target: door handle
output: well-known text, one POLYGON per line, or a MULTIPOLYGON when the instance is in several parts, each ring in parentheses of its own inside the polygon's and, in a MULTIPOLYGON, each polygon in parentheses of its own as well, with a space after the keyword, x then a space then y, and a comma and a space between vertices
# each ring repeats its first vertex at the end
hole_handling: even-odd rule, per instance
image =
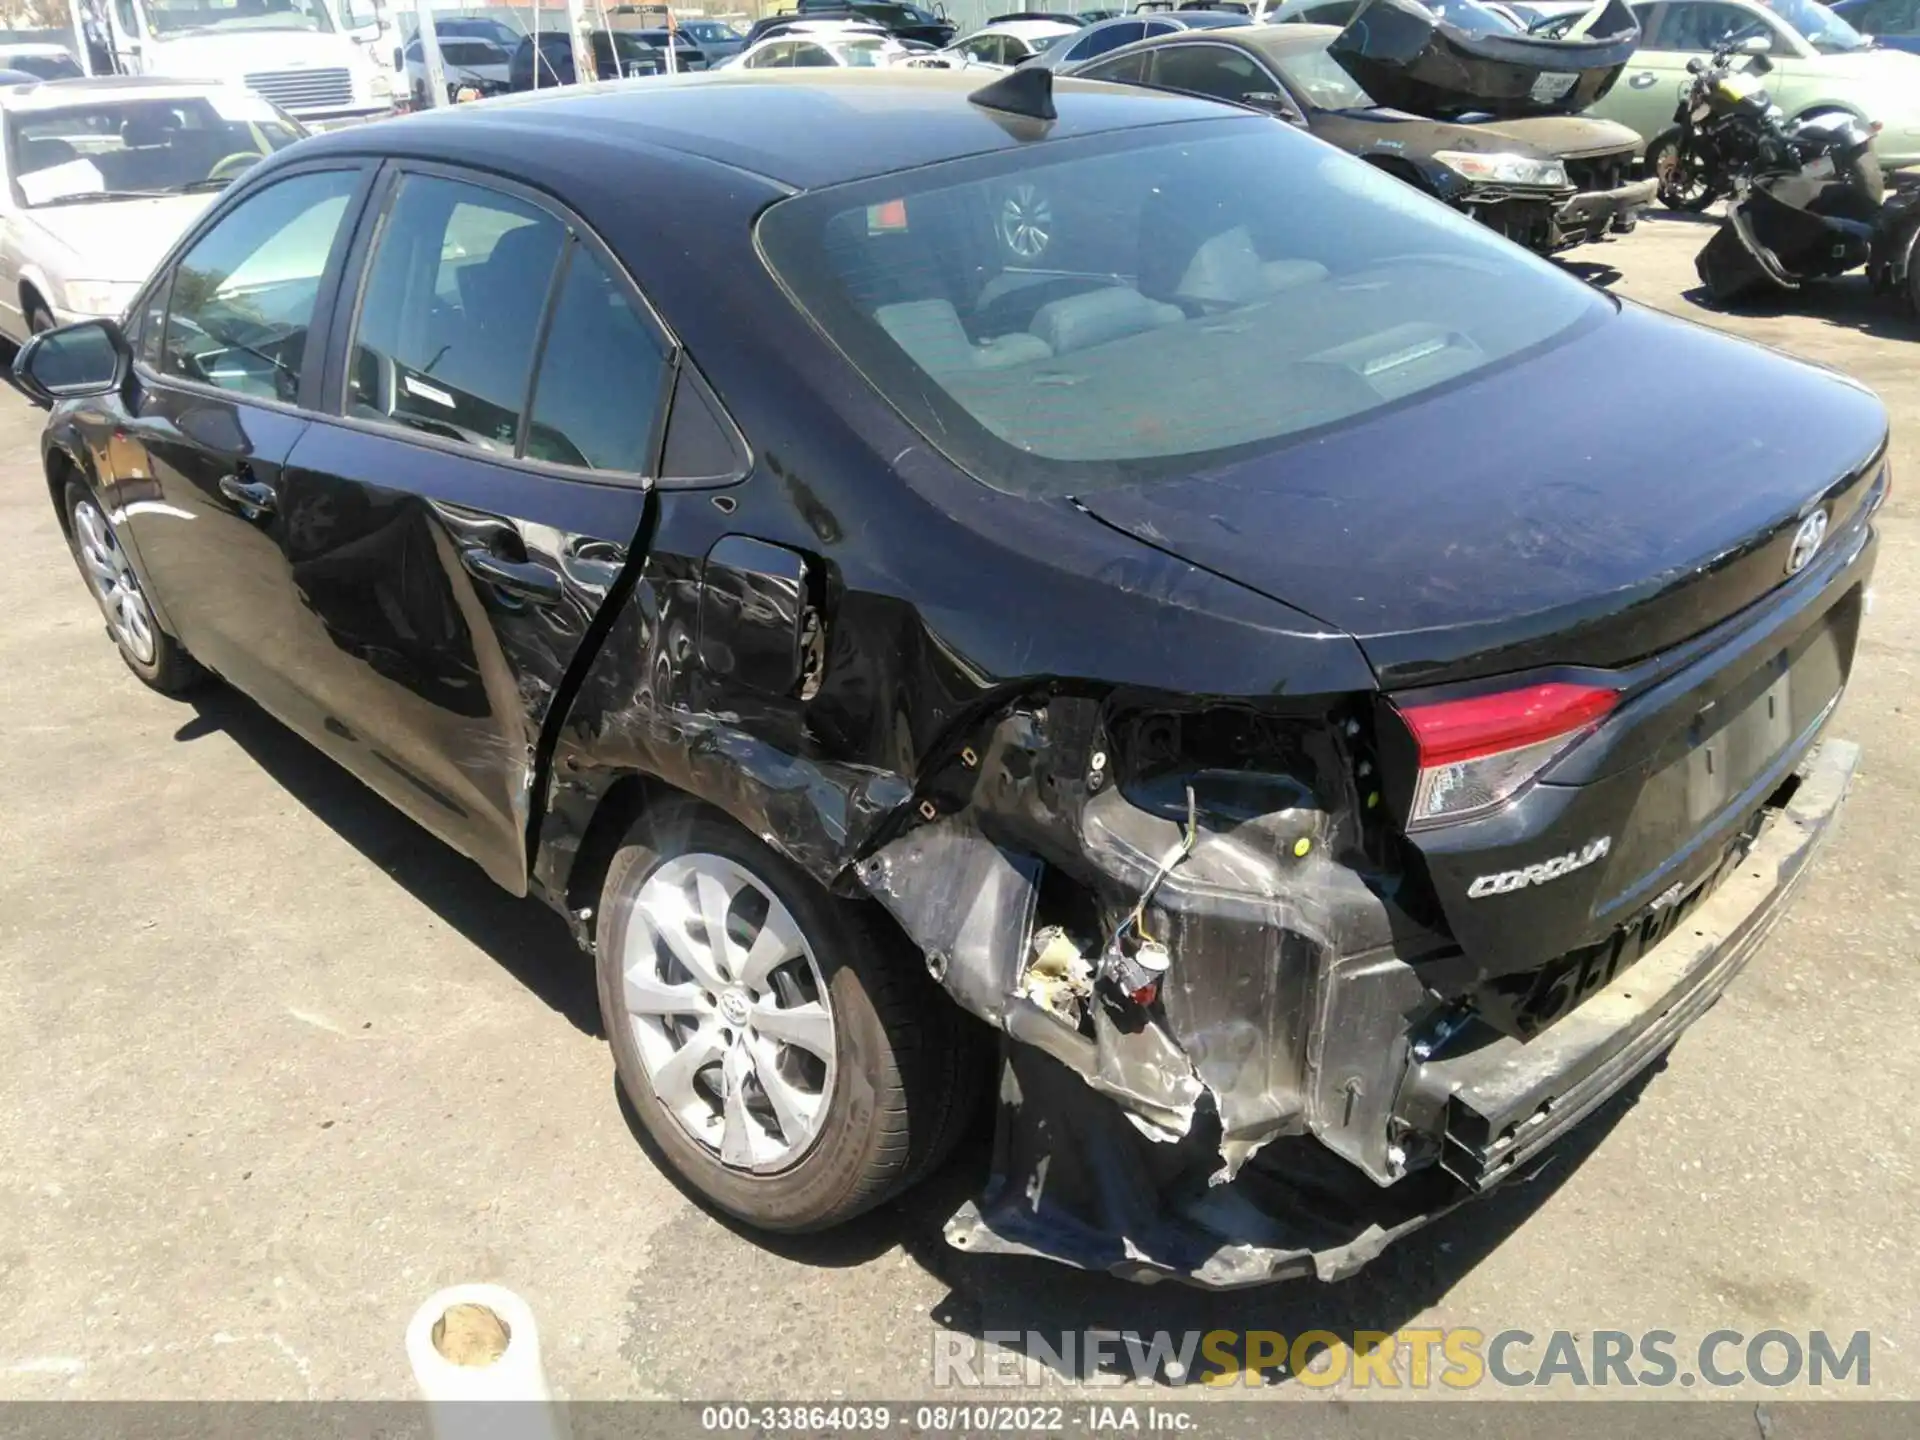
POLYGON ((462 565, 474 578, 530 603, 549 606, 559 604, 564 598, 564 588, 561 575, 549 567, 535 562, 506 559, 485 548, 470 546, 460 551, 462 565))
POLYGON ((221 494, 237 505, 243 518, 250 520, 256 520, 274 511, 277 504, 277 498, 273 488, 262 482, 246 479, 241 473, 221 477, 217 485, 221 494))

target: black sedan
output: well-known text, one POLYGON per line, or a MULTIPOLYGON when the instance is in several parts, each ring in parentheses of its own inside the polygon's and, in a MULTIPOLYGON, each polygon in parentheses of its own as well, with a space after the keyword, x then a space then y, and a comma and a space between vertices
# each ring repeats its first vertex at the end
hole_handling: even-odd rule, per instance
POLYGON ((1851 667, 1887 480, 1883 407, 1847 379, 1608 298, 1365 164, 1271 119, 1180 96, 1047 77, 838 71, 707 76, 510 99, 315 137, 251 169, 177 245, 125 318, 52 331, 21 350, 17 379, 53 407, 43 441, 47 493, 127 666, 168 694, 217 674, 506 886, 561 910, 593 956, 618 1078, 666 1160, 720 1208, 774 1230, 841 1223, 925 1176, 974 1113, 999 1044, 997 1173, 947 1228, 953 1244, 1221 1286, 1348 1271, 1432 1215, 1544 1161, 1547 1145, 1666 1048, 1751 956, 1839 809, 1858 751, 1824 732, 1851 667), (1054 236, 1044 268, 1009 259, 993 220, 1006 189, 1031 183, 1052 197, 1054 236))

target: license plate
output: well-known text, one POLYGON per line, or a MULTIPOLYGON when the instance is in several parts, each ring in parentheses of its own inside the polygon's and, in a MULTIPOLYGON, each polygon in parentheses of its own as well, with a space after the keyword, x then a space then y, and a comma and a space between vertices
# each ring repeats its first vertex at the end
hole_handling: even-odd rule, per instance
POLYGON ((1530 86, 1530 97, 1537 103, 1545 104, 1557 102, 1569 93, 1578 79, 1578 73, 1562 72, 1541 72, 1530 86))

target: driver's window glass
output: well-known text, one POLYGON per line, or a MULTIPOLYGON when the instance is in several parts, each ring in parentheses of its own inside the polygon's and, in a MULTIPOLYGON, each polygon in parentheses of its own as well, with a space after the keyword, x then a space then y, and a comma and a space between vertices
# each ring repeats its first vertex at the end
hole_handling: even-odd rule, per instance
POLYGON ((406 175, 385 220, 368 274, 349 360, 347 407, 354 416, 396 424, 506 455, 514 453, 538 329, 565 232, 559 221, 543 209, 503 193, 435 176, 406 175))
POLYGON ((656 407, 667 357, 651 326, 635 310, 622 287, 594 255, 576 242, 558 293, 541 359, 525 453, 530 458, 599 470, 641 473, 647 469, 656 407))
POLYGON ((163 373, 247 395, 293 403, 298 399, 305 345, 327 263, 360 176, 356 169, 305 173, 276 183, 246 198, 194 244, 174 269, 160 367, 163 373))
POLYGON ((810 43, 803 43, 794 45, 791 64, 796 67, 831 67, 834 63, 832 56, 825 49, 810 43))
POLYGON ((1350 23, 1359 7, 1356 0, 1339 0, 1339 3, 1312 8, 1298 15, 1298 19, 1309 23, 1345 26, 1350 23))
POLYGON ((1218 46, 1192 46, 1180 45, 1158 51, 1153 83, 1161 87, 1237 102, 1250 94, 1273 94, 1279 88, 1250 58, 1218 46))
POLYGON ((1763 19, 1737 6, 1713 3, 1669 4, 1661 36, 1662 47, 1671 50, 1708 53, 1727 43, 1758 35, 1773 43, 1773 30, 1763 19))
POLYGON ((140 33, 137 13, 132 0, 115 0, 115 13, 120 27, 128 38, 137 38, 140 33))
POLYGON ((748 64, 751 68, 778 68, 788 64, 792 46, 783 42, 769 46, 751 58, 748 64))
POLYGON ((1144 24, 1143 33, 1148 36, 1154 36, 1173 33, 1183 27, 1164 21, 1151 21, 1144 24))

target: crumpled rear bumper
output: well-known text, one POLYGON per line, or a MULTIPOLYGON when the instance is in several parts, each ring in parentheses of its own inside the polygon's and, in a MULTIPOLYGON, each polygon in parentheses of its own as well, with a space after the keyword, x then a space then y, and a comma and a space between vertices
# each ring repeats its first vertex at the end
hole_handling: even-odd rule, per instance
POLYGON ((1444 1139, 1439 1163, 1383 1182, 1329 1148, 1335 1138, 1316 1123, 1316 1133, 1277 1137, 1228 1178, 1204 1126, 1176 1139, 1143 1124, 1058 1059, 1028 1044, 1008 1045, 993 1180, 980 1202, 963 1205, 946 1227, 948 1242, 968 1252, 1029 1254, 1139 1280, 1170 1278, 1207 1287, 1238 1287, 1295 1277, 1343 1278, 1395 1240, 1477 1194, 1534 1168, 1552 1142, 1628 1084, 1717 999, 1766 937, 1837 818, 1860 756, 1854 744, 1830 739, 1810 750, 1768 810, 1736 865, 1665 940, 1550 1028, 1526 1042, 1479 1026, 1458 1032, 1426 1059, 1410 1036, 1397 1091, 1365 1102, 1401 1114, 1425 1114, 1444 1139))

